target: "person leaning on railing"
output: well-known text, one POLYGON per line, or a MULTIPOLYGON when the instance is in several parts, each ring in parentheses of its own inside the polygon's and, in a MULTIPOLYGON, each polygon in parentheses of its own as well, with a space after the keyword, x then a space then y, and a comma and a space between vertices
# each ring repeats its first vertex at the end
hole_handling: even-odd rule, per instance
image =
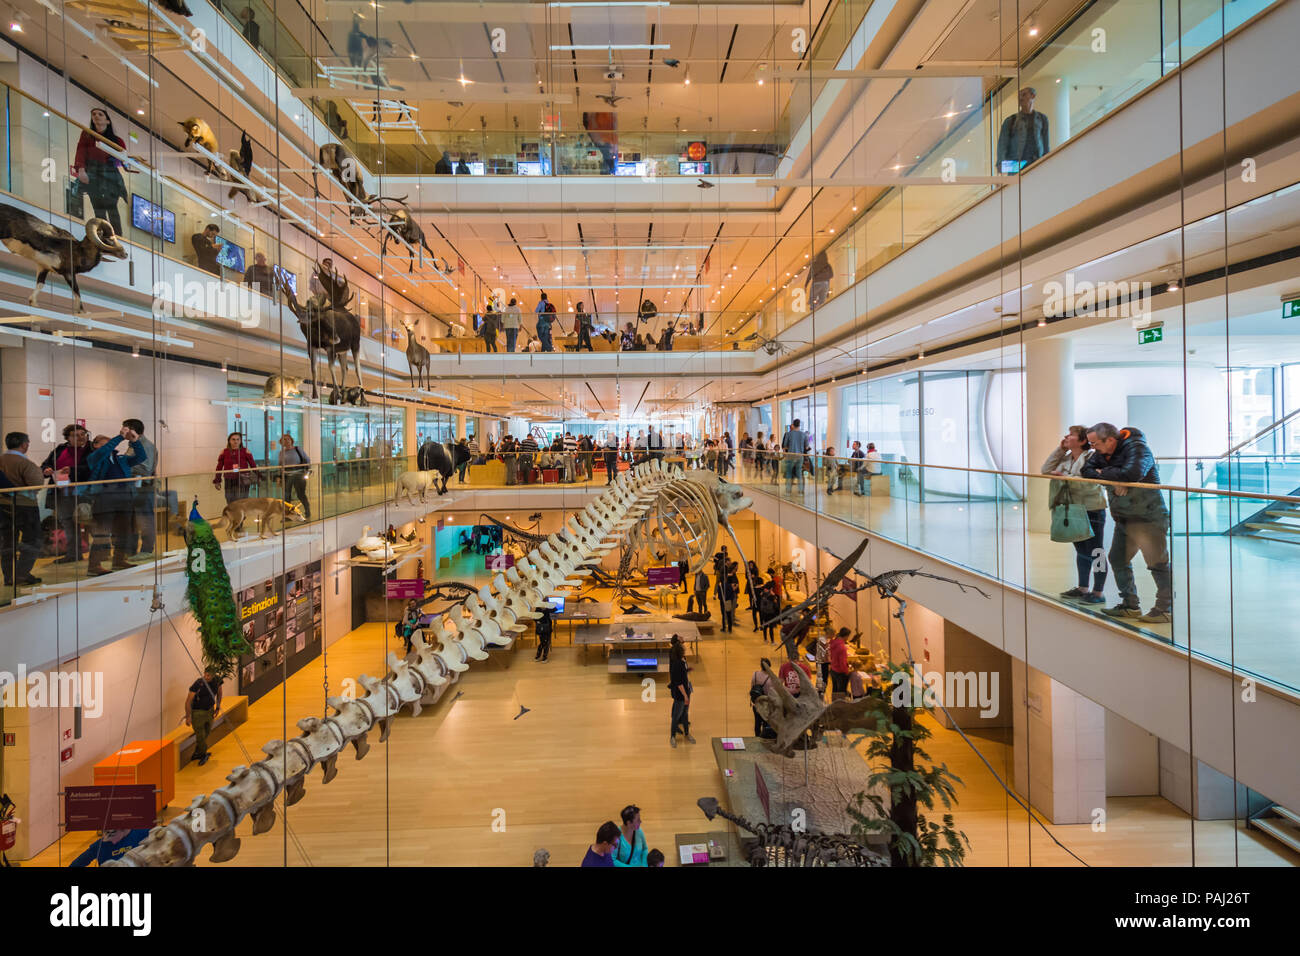
MULTIPOLYGON (((1092 536, 1074 542, 1078 583, 1076 587, 1061 593, 1060 597, 1094 605, 1104 603, 1103 591, 1107 573, 1103 542, 1106 516, 1106 499, 1099 485, 1091 482, 1076 482, 1053 480, 1049 486, 1049 508, 1078 505, 1086 511, 1092 536)), ((1085 428, 1077 425, 1070 427, 1060 443, 1043 464, 1041 473, 1060 476, 1079 477, 1092 455, 1085 428)))
MULTIPOLYGON (((1120 595, 1120 603, 1104 611, 1108 616, 1136 618, 1143 623, 1171 623, 1173 584, 1168 545, 1169 515, 1160 488, 1107 486, 1111 515, 1115 525, 1108 557, 1120 595), (1142 614, 1131 562, 1139 549, 1156 585, 1156 602, 1149 612, 1142 614)), ((1159 485, 1159 474, 1153 454, 1141 431, 1133 427, 1120 428, 1104 421, 1089 429, 1086 438, 1096 451, 1080 471, 1081 477, 1143 485, 1159 485)))
POLYGON ((41 583, 31 573, 42 546, 42 535, 39 508, 34 488, 44 483, 41 469, 26 456, 30 446, 29 437, 23 432, 10 432, 5 437, 5 451, 0 457, 0 471, 13 488, 28 489, 9 493, 0 505, 7 513, 7 522, 0 548, 3 552, 3 575, 6 588, 18 585, 41 583))
POLYGON ((146 454, 135 431, 124 425, 116 437, 96 436, 95 449, 88 457, 92 481, 103 482, 90 488, 94 529, 86 574, 96 576, 131 567, 128 561, 128 545, 134 509, 134 488, 132 482, 120 480, 132 477, 131 467, 146 460, 146 454), (108 556, 111 546, 112 554, 111 569, 103 566, 103 559, 108 556))
POLYGON ((90 435, 85 427, 76 422, 63 427, 64 442, 53 449, 41 465, 42 473, 56 486, 53 498, 56 519, 64 538, 64 554, 54 560, 56 564, 78 562, 82 557, 80 528, 77 511, 82 485, 90 480, 90 469, 87 459, 90 452, 90 435))

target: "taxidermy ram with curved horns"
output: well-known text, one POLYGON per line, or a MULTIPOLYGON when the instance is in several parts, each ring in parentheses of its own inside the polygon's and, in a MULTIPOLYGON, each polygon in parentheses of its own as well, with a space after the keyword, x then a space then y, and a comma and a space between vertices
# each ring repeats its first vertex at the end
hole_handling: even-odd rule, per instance
POLYGON ((28 300, 28 305, 35 306, 38 295, 49 273, 54 272, 63 278, 73 292, 75 312, 84 312, 77 275, 91 271, 105 259, 114 260, 126 258, 127 254, 109 222, 101 218, 92 218, 86 224, 85 236, 80 241, 70 232, 11 205, 0 204, 0 241, 8 250, 33 262, 40 269, 35 286, 28 300))

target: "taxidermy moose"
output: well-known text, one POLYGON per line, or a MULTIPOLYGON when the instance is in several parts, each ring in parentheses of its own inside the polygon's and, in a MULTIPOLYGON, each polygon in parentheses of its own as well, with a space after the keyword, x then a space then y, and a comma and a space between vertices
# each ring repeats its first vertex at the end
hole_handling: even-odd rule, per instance
POLYGON ((299 302, 283 277, 277 277, 279 286, 306 339, 310 359, 313 399, 318 398, 316 367, 316 354, 319 350, 326 360, 333 388, 331 396, 351 396, 350 404, 365 404, 364 387, 359 371, 360 319, 347 308, 353 296, 346 279, 317 267, 316 276, 325 292, 309 299, 305 305, 299 302), (346 387, 347 356, 350 352, 357 383, 355 391, 346 387), (339 376, 335 377, 334 364, 337 359, 339 366, 339 376))

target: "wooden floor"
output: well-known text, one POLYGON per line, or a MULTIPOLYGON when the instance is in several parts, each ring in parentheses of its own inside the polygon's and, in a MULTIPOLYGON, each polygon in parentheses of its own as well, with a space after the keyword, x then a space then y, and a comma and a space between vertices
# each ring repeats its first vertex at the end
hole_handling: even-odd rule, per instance
MULTIPOLYGON (((641 806, 648 842, 673 860, 673 834, 705 829, 696 798, 723 793, 708 738, 752 734, 747 688, 764 645, 746 626, 728 640, 701 641, 701 661, 692 660, 694 692, 691 719, 697 745, 668 746, 669 696, 662 678, 653 701, 634 677, 610 677, 596 652, 584 664, 582 650, 569 646, 567 628, 560 630, 549 663, 534 663, 532 641, 473 666, 438 704, 416 717, 401 716, 384 746, 372 735, 372 750, 361 763, 345 754, 333 783, 322 786, 318 771, 309 777, 305 798, 265 834, 252 838, 248 820, 239 826, 244 845, 233 865, 290 866, 408 865, 529 866, 536 848, 549 848, 553 865, 577 865, 601 822, 614 819, 628 802, 641 806)), ((1086 825, 1049 828, 1058 839, 1089 865, 1298 865, 1300 857, 1230 822, 1197 822, 1158 796, 1108 800, 1109 827, 1099 834, 1086 825)), ((335 692, 343 678, 385 673, 384 655, 401 644, 383 624, 366 625, 331 646, 327 654, 250 708, 250 718, 237 735, 215 744, 211 762, 180 771, 173 813, 182 811, 192 796, 221 786, 229 769, 259 758, 263 742, 297 734, 296 720, 323 711, 325 668, 335 692)), ((985 866, 1076 865, 1003 791, 957 734, 936 727, 929 753, 964 779, 954 817, 972 842, 969 864, 985 866)), ((86 834, 73 834, 25 865, 63 865, 90 843, 86 834)), ((1010 780, 1010 750, 1004 743, 983 739, 978 744, 1001 776, 1010 780)), ((800 773, 797 757, 789 772, 800 773)))

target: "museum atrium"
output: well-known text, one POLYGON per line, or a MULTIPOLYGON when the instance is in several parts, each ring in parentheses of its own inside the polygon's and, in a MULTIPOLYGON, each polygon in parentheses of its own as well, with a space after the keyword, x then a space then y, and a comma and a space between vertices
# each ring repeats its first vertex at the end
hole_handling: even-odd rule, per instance
POLYGON ((0 222, 0 551, 5 577, 0 619, 0 853, 21 867, 685 866, 1292 867, 1300 859, 1300 69, 1300 0, 483 0, 2 0, 0 222))

